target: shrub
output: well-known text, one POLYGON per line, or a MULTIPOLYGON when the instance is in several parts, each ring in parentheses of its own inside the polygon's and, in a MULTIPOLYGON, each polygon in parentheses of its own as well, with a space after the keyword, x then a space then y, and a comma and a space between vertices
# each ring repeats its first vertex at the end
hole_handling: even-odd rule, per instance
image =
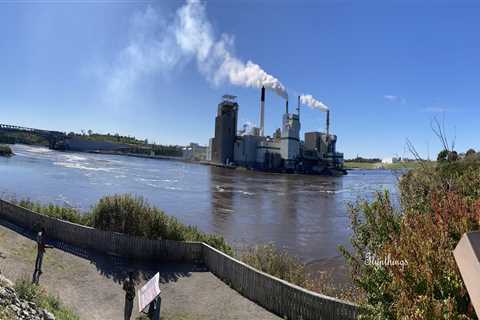
POLYGON ((33 302, 37 305, 47 310, 53 314, 57 320, 79 320, 80 318, 67 308, 63 306, 58 297, 53 296, 47 293, 44 289, 39 286, 32 283, 24 279, 21 279, 15 282, 15 290, 19 298, 25 300, 33 302))
POLYGON ((145 237, 151 239, 164 239, 180 241, 195 241, 204 242, 225 253, 231 255, 233 254, 233 250, 220 235, 208 234, 199 231, 197 227, 186 225, 180 222, 174 217, 169 216, 159 209, 152 206, 141 197, 136 197, 128 194, 122 195, 107 196, 100 199, 98 203, 94 206, 91 212, 83 213, 76 209, 63 207, 52 204, 44 205, 29 200, 11 201, 20 206, 45 215, 59 219, 96 228, 101 230, 117 232, 135 236, 145 237))
POLYGON ((203 233, 193 226, 184 225, 175 218, 167 215, 162 211, 157 208, 152 206, 142 198, 126 194, 127 195, 120 195, 108 196, 101 199, 93 209, 89 218, 93 227, 103 230, 114 231, 137 236, 141 236, 153 239, 165 239, 181 241, 199 241, 204 242, 230 255, 234 254, 232 248, 227 244, 222 236, 203 233))
POLYGON ((9 146, 5 145, 0 145, 0 156, 8 156, 6 157, 13 155, 13 152, 9 146))
POLYGON ((90 225, 90 216, 87 214, 83 214, 78 210, 74 208, 69 208, 60 206, 53 204, 44 205, 38 202, 34 202, 29 200, 22 200, 20 201, 13 201, 13 203, 30 210, 39 213, 55 218, 79 224, 86 225, 90 225))
POLYGON ((288 253, 277 248, 272 243, 267 245, 259 245, 248 249, 240 255, 240 259, 247 264, 257 269, 274 276, 300 286, 307 287, 307 276, 304 263, 302 263, 296 258, 288 254, 288 253))
POLYGON ((401 207, 397 209, 393 207, 388 193, 379 193, 373 202, 360 202, 353 206, 351 211, 352 239, 353 251, 341 250, 350 265, 354 282, 365 294, 363 319, 477 319, 471 307, 470 300, 455 262, 452 252, 463 233, 480 229, 480 166, 478 162, 460 160, 455 162, 443 162, 435 166, 425 165, 406 174, 400 181, 400 193, 401 207), (391 260, 396 263, 380 263, 391 260))
POLYGON ((145 237, 149 236, 149 230, 151 219, 153 215, 154 209, 149 206, 142 198, 138 197, 134 198, 129 195, 117 195, 113 196, 108 196, 101 198, 97 204, 93 209, 91 218, 92 226, 99 229, 109 231, 113 231, 132 235, 145 237))
POLYGON ((440 151, 437 157, 437 161, 446 161, 448 156, 449 152, 448 150, 444 150, 440 151))

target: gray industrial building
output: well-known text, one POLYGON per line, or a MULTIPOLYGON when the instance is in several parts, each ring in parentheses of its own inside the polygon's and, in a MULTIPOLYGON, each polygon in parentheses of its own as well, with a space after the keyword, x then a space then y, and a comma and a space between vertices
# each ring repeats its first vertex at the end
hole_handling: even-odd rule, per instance
POLYGON ((224 95, 218 106, 217 116, 215 120, 215 136, 213 139, 212 148, 212 161, 217 163, 226 164, 233 162, 234 156, 234 148, 237 132, 238 106, 237 102, 235 100, 236 96, 224 95))
POLYGON ((287 99, 281 129, 277 129, 272 138, 264 135, 265 95, 265 90, 262 86, 260 106, 260 128, 254 128, 247 133, 245 129, 237 132, 237 123, 239 106, 234 95, 224 95, 219 105, 215 122, 215 136, 210 141, 206 159, 215 164, 240 166, 260 170, 279 172, 287 172, 321 174, 345 174, 343 167, 343 154, 336 152, 336 145, 337 137, 329 132, 330 114, 327 110, 326 121, 326 132, 306 132, 304 143, 300 138, 300 102, 298 102, 297 113, 290 113, 287 99))

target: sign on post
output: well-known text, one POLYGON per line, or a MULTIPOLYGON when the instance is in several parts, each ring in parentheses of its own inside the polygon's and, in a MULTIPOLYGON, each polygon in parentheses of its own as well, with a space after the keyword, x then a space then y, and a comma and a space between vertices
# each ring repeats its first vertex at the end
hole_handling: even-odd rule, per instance
POLYGON ((459 242, 453 252, 456 262, 466 287, 477 316, 480 316, 480 231, 473 232, 469 232, 464 234, 459 242))
POLYGON ((139 312, 142 312, 161 292, 160 288, 159 287, 159 273, 156 273, 154 277, 149 280, 142 288, 138 290, 138 296, 139 312))

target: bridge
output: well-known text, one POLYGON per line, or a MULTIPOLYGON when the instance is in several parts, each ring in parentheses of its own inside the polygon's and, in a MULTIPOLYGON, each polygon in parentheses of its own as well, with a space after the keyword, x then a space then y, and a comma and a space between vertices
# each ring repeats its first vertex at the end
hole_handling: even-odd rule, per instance
POLYGON ((40 136, 44 138, 48 141, 50 149, 56 149, 58 148, 57 144, 65 140, 68 136, 63 132, 46 130, 24 127, 19 126, 4 124, 0 124, 0 132, 22 132, 34 134, 40 136))

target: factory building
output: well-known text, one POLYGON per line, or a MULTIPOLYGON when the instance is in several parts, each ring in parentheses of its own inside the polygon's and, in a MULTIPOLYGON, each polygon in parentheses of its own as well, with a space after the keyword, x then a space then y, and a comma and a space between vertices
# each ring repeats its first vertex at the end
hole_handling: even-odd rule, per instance
POLYGON ((234 156, 234 145, 237 133, 238 105, 235 100, 236 96, 224 95, 218 107, 217 116, 215 120, 215 136, 212 145, 212 161, 217 163, 226 164, 233 162, 234 156))
POLYGON ((344 173, 343 166, 343 154, 336 152, 336 145, 337 137, 329 133, 330 114, 327 110, 326 133, 318 132, 305 132, 305 143, 300 138, 300 99, 296 113, 290 113, 287 100, 282 120, 282 127, 274 132, 273 137, 264 136, 265 104, 265 90, 262 86, 260 106, 260 128, 253 128, 247 132, 246 127, 237 133, 238 105, 235 96, 228 95, 222 96, 222 101, 219 105, 215 122, 215 137, 211 139, 207 153, 212 162, 217 164, 242 166, 248 168, 269 171, 326 174, 333 174, 344 173))

